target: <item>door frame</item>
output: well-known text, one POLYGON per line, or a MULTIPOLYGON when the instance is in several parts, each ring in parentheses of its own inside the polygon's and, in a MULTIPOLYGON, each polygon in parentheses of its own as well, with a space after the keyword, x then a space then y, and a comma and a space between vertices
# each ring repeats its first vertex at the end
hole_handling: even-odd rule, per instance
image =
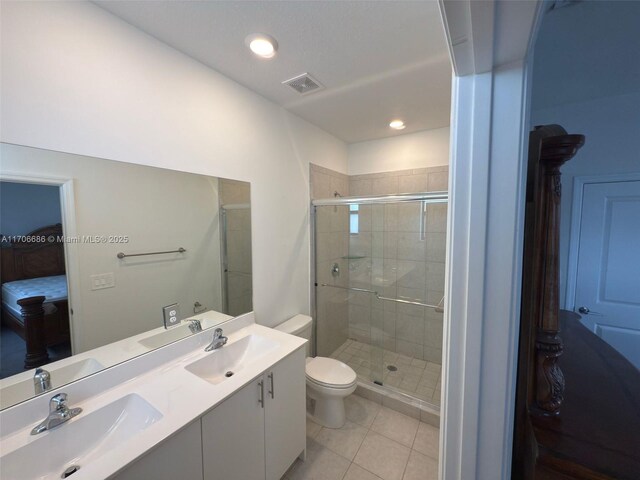
POLYGON ((565 309, 573 311, 575 308, 575 300, 578 269, 578 263, 581 227, 582 205, 585 186, 590 184, 607 183, 616 183, 634 181, 640 181, 640 172, 629 172, 627 173, 611 174, 576 176, 573 180, 573 192, 571 212, 571 219, 569 237, 569 248, 567 266, 567 280, 565 296, 565 309))
MULTIPOLYGON (((60 200, 63 234, 64 238, 77 237, 77 231, 75 205, 74 178, 27 174, 12 172, 0 173, 0 181, 51 186, 57 186, 60 190, 60 200)), ((78 248, 77 242, 70 242, 64 241, 65 268, 67 279, 71 354, 77 354, 80 343, 80 336, 81 328, 77 319, 81 319, 81 305, 78 248)))

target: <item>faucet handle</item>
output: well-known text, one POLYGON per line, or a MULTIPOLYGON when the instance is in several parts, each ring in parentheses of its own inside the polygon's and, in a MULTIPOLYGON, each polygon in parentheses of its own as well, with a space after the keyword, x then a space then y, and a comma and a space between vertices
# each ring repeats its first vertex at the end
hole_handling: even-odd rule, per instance
POLYGON ((65 393, 61 393, 53 396, 50 400, 50 411, 57 411, 66 409, 67 394, 65 393))
POLYGON ((214 331, 214 338, 220 338, 222 336, 223 332, 222 328, 216 328, 214 331))

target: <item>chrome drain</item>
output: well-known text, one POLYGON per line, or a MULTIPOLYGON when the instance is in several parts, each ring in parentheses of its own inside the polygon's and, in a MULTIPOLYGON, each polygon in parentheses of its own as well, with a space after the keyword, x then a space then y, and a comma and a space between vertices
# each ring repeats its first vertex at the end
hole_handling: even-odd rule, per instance
POLYGON ((77 465, 71 465, 73 466, 69 466, 61 475, 62 480, 63 479, 67 478, 78 471, 81 467, 77 465))
POLYGON ((225 373, 225 377, 229 378, 230 377, 234 375, 234 372, 230 371, 228 371, 225 373))
POLYGON ((388 364, 387 369, 390 371, 394 372, 398 370, 398 368, 394 365, 389 365, 388 364))

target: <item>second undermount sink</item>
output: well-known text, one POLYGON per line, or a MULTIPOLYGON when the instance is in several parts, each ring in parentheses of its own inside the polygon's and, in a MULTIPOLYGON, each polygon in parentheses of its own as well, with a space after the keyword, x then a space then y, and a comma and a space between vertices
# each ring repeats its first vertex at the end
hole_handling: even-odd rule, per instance
POLYGON ((252 363, 278 348, 279 344, 272 340, 263 337, 259 335, 251 334, 212 352, 185 367, 187 371, 213 384, 218 384, 242 370, 245 366, 252 363))
POLYGON ((37 480, 59 479, 65 471, 70 472, 79 470, 104 454, 115 448, 160 420, 163 415, 138 394, 129 394, 93 412, 83 413, 53 429, 37 435, 34 440, 19 448, 0 457, 0 478, 8 480, 37 480))

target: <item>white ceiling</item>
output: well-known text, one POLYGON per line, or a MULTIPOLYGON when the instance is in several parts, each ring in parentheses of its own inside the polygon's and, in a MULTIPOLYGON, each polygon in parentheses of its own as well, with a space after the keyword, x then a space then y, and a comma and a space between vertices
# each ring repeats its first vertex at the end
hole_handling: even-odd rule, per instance
POLYGON ((94 2, 136 27, 282 106, 349 143, 446 126, 449 124, 451 67, 436 1, 282 1, 106 1, 94 2), (244 44, 245 36, 257 32, 271 34, 279 43, 278 55, 270 60, 255 58, 244 44), (306 71, 325 86, 324 90, 302 96, 281 82, 306 71), (396 116, 405 120, 407 127, 401 133, 390 130, 387 123, 396 116))

